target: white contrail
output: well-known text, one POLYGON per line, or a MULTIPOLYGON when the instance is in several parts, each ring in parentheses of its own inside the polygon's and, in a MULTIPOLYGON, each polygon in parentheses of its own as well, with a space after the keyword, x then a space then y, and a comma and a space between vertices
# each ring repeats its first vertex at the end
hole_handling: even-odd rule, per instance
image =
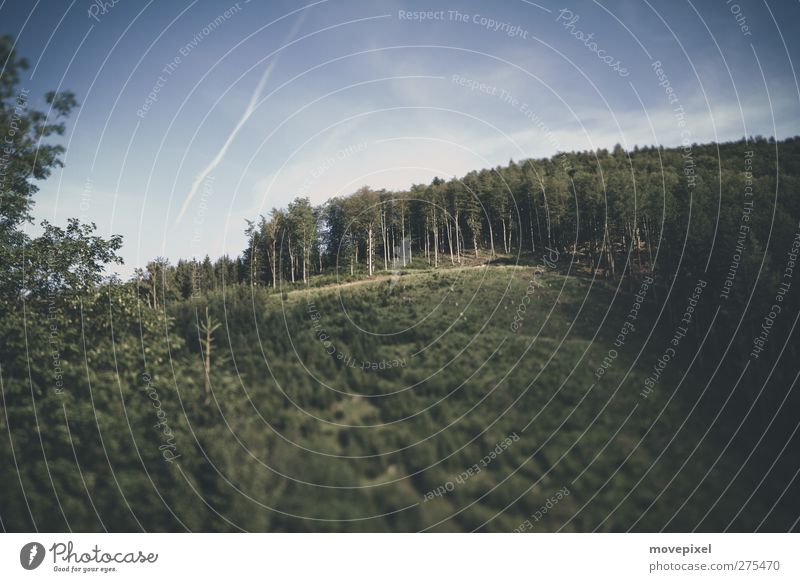
MULTIPOLYGON (((229 135, 221 148, 208 165, 197 175, 176 219, 175 224, 179 222, 203 182, 208 176, 220 163, 237 134, 253 113, 260 98, 264 87, 279 59, 279 52, 271 61, 261 77, 242 116, 229 135)), ((286 46, 293 39, 305 18, 307 11, 303 11, 289 32, 282 46, 286 46)))

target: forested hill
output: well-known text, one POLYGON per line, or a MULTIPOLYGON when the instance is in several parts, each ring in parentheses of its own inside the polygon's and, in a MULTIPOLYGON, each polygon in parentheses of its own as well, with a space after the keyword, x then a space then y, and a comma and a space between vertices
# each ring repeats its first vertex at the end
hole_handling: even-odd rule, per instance
POLYGON ((363 189, 315 208, 302 198, 249 224, 249 244, 239 257, 200 261, 154 261, 129 281, 103 279, 103 271, 119 261, 120 236, 105 240, 74 219, 64 227, 44 223, 41 236, 28 235, 36 183, 60 164, 63 148, 45 142, 65 129, 63 119, 77 104, 70 93, 47 95, 55 119, 20 105, 15 85, 26 64, 0 39, 9 74, 0 77, 0 129, 11 143, 3 149, 0 196, 0 434, 6 435, 0 448, 0 527, 6 531, 405 531, 776 530, 797 528, 798 473, 796 325, 799 295, 792 282, 800 235, 800 140, 750 140, 727 144, 557 155, 393 192, 363 189))
POLYGON ((65 149, 53 141, 78 103, 71 93, 47 93, 45 114, 19 85, 28 63, 15 55, 13 38, 0 36, 0 136, 0 436, 0 528, 4 531, 737 531, 788 531, 800 524, 800 441, 798 408, 800 290, 794 280, 800 244, 800 140, 746 140, 734 143, 561 154, 393 192, 363 189, 315 208, 303 197, 248 224, 249 244, 238 257, 199 261, 153 261, 127 281, 102 276, 120 262, 121 236, 103 237, 75 218, 63 226, 42 222, 41 235, 30 235, 37 184, 61 164, 65 149))
POLYGON ((139 278, 167 281, 160 294, 186 298, 194 291, 218 288, 223 282, 273 286, 298 282, 313 284, 314 276, 335 271, 340 278, 374 274, 404 265, 448 266, 502 255, 515 256, 553 248, 592 273, 614 281, 651 271, 664 280, 672 280, 679 272, 723 280, 728 277, 741 285, 728 284, 728 293, 745 297, 750 288, 748 280, 761 263, 779 270, 800 218, 798 187, 800 176, 800 138, 776 141, 757 138, 722 144, 689 145, 678 148, 637 148, 628 153, 618 146, 612 151, 565 153, 547 159, 510 162, 508 166, 478 171, 447 181, 436 178, 428 185, 416 185, 402 192, 375 191, 366 186, 349 196, 332 199, 319 206, 312 206, 307 198, 297 198, 285 209, 274 209, 265 217, 255 218, 248 228, 249 244, 237 258, 225 257, 215 262, 180 261, 171 268, 164 259, 151 262, 139 278))

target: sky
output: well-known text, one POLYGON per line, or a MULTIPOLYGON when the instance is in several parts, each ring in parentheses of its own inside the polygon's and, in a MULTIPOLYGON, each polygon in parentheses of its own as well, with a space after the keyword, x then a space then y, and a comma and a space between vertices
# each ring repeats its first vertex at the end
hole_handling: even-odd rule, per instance
POLYGON ((122 234, 125 265, 114 269, 124 277, 159 255, 171 259, 239 254, 245 246, 245 223, 302 195, 316 204, 367 186, 395 190, 517 160, 553 156, 562 151, 737 140, 748 134, 785 138, 800 134, 800 92, 794 62, 800 64, 800 43, 794 30, 800 19, 800 3, 795 1, 647 0, 531 2, 526 0, 421 2, 385 0, 251 1, 0 0, 0 33, 14 36, 18 53, 32 63, 20 85, 31 92, 30 106, 45 108, 42 96, 48 90, 73 90, 81 106, 67 120, 65 165, 40 185, 33 216, 63 225, 70 216, 96 224, 101 235, 122 234))

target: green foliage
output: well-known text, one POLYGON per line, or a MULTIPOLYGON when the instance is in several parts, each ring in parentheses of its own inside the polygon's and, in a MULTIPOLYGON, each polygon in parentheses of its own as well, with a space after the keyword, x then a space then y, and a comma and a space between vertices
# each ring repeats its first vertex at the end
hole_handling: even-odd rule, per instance
MULTIPOLYGON (((790 390, 797 358, 787 317, 776 324, 762 358, 776 366, 741 368, 754 332, 771 304, 799 223, 800 138, 776 143, 761 139, 692 147, 693 174, 686 175, 686 150, 656 148, 570 153, 413 186, 407 193, 367 189, 316 208, 303 198, 248 225, 249 247, 237 258, 149 262, 131 281, 103 280, 104 267, 119 261, 120 237, 104 240, 73 219, 63 228, 45 222, 42 236, 29 240, 20 227, 29 218, 35 184, 60 163, 61 146, 39 140, 63 132, 62 118, 76 105, 71 94, 46 95, 56 118, 22 107, 15 87, 26 64, 0 39, 0 57, 8 62, 0 83, 0 130, 13 139, 4 153, 0 208, 0 342, 0 432, 8 436, 0 450, 2 527, 14 531, 239 531, 512 531, 564 486, 571 491, 534 530, 787 530, 796 518, 795 461, 770 465, 778 449, 794 460, 797 398, 790 390), (701 276, 708 280, 707 300, 729 274, 730 260, 744 244, 733 290, 717 312, 704 304, 672 365, 646 400, 640 395, 648 374, 677 329, 688 292, 701 276), (644 276, 655 280, 628 343, 604 369, 644 276), (758 199, 744 237, 740 237, 745 181, 751 179, 758 199), (753 151, 752 177, 741 171, 746 151, 753 151), (777 169, 769 162, 776 148, 787 163, 777 169), (409 257, 396 256, 404 238, 410 240, 409 257)), ((787 314, 798 310, 796 293, 782 303, 787 314)))

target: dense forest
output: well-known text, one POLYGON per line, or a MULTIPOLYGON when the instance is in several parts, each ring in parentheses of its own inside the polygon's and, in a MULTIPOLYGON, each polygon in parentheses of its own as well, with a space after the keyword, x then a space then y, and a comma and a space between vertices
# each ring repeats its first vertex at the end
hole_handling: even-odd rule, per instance
POLYGON ((237 257, 152 261, 127 282, 112 275, 123 240, 96 236, 94 227, 72 219, 63 227, 44 222, 40 236, 27 235, 38 183, 60 166, 64 149, 56 142, 77 102, 71 93, 46 94, 47 114, 34 108, 18 82, 27 65, 3 38, 0 57, 7 64, 0 80, 0 251, 0 393, 2 397, 0 523, 5 531, 412 531, 771 530, 797 528, 799 445, 796 328, 800 302, 791 280, 800 243, 800 138, 778 140, 755 137, 729 143, 554 153, 553 158, 524 160, 394 192, 365 188, 315 207, 303 196, 245 225, 249 243, 237 257))
POLYGON ((248 224, 248 247, 236 258, 181 260, 172 267, 164 258, 150 262, 138 278, 146 287, 149 304, 157 306, 159 295, 185 300, 195 291, 219 288, 223 281, 275 288, 300 282, 312 286, 314 276, 334 273, 344 279, 417 266, 448 267, 503 257, 520 257, 555 250, 594 275, 611 281, 640 279, 642 273, 653 273, 666 283, 679 274, 707 274, 710 279, 727 277, 735 257, 737 277, 747 277, 749 269, 763 261, 778 273, 796 230, 797 203, 787 195, 797 188, 798 138, 779 142, 758 137, 725 144, 690 145, 680 148, 646 147, 627 152, 617 145, 612 151, 565 153, 550 159, 510 162, 507 166, 473 172, 447 181, 436 178, 428 185, 416 185, 406 192, 376 191, 365 186, 350 196, 331 199, 315 208, 305 196, 248 224))

